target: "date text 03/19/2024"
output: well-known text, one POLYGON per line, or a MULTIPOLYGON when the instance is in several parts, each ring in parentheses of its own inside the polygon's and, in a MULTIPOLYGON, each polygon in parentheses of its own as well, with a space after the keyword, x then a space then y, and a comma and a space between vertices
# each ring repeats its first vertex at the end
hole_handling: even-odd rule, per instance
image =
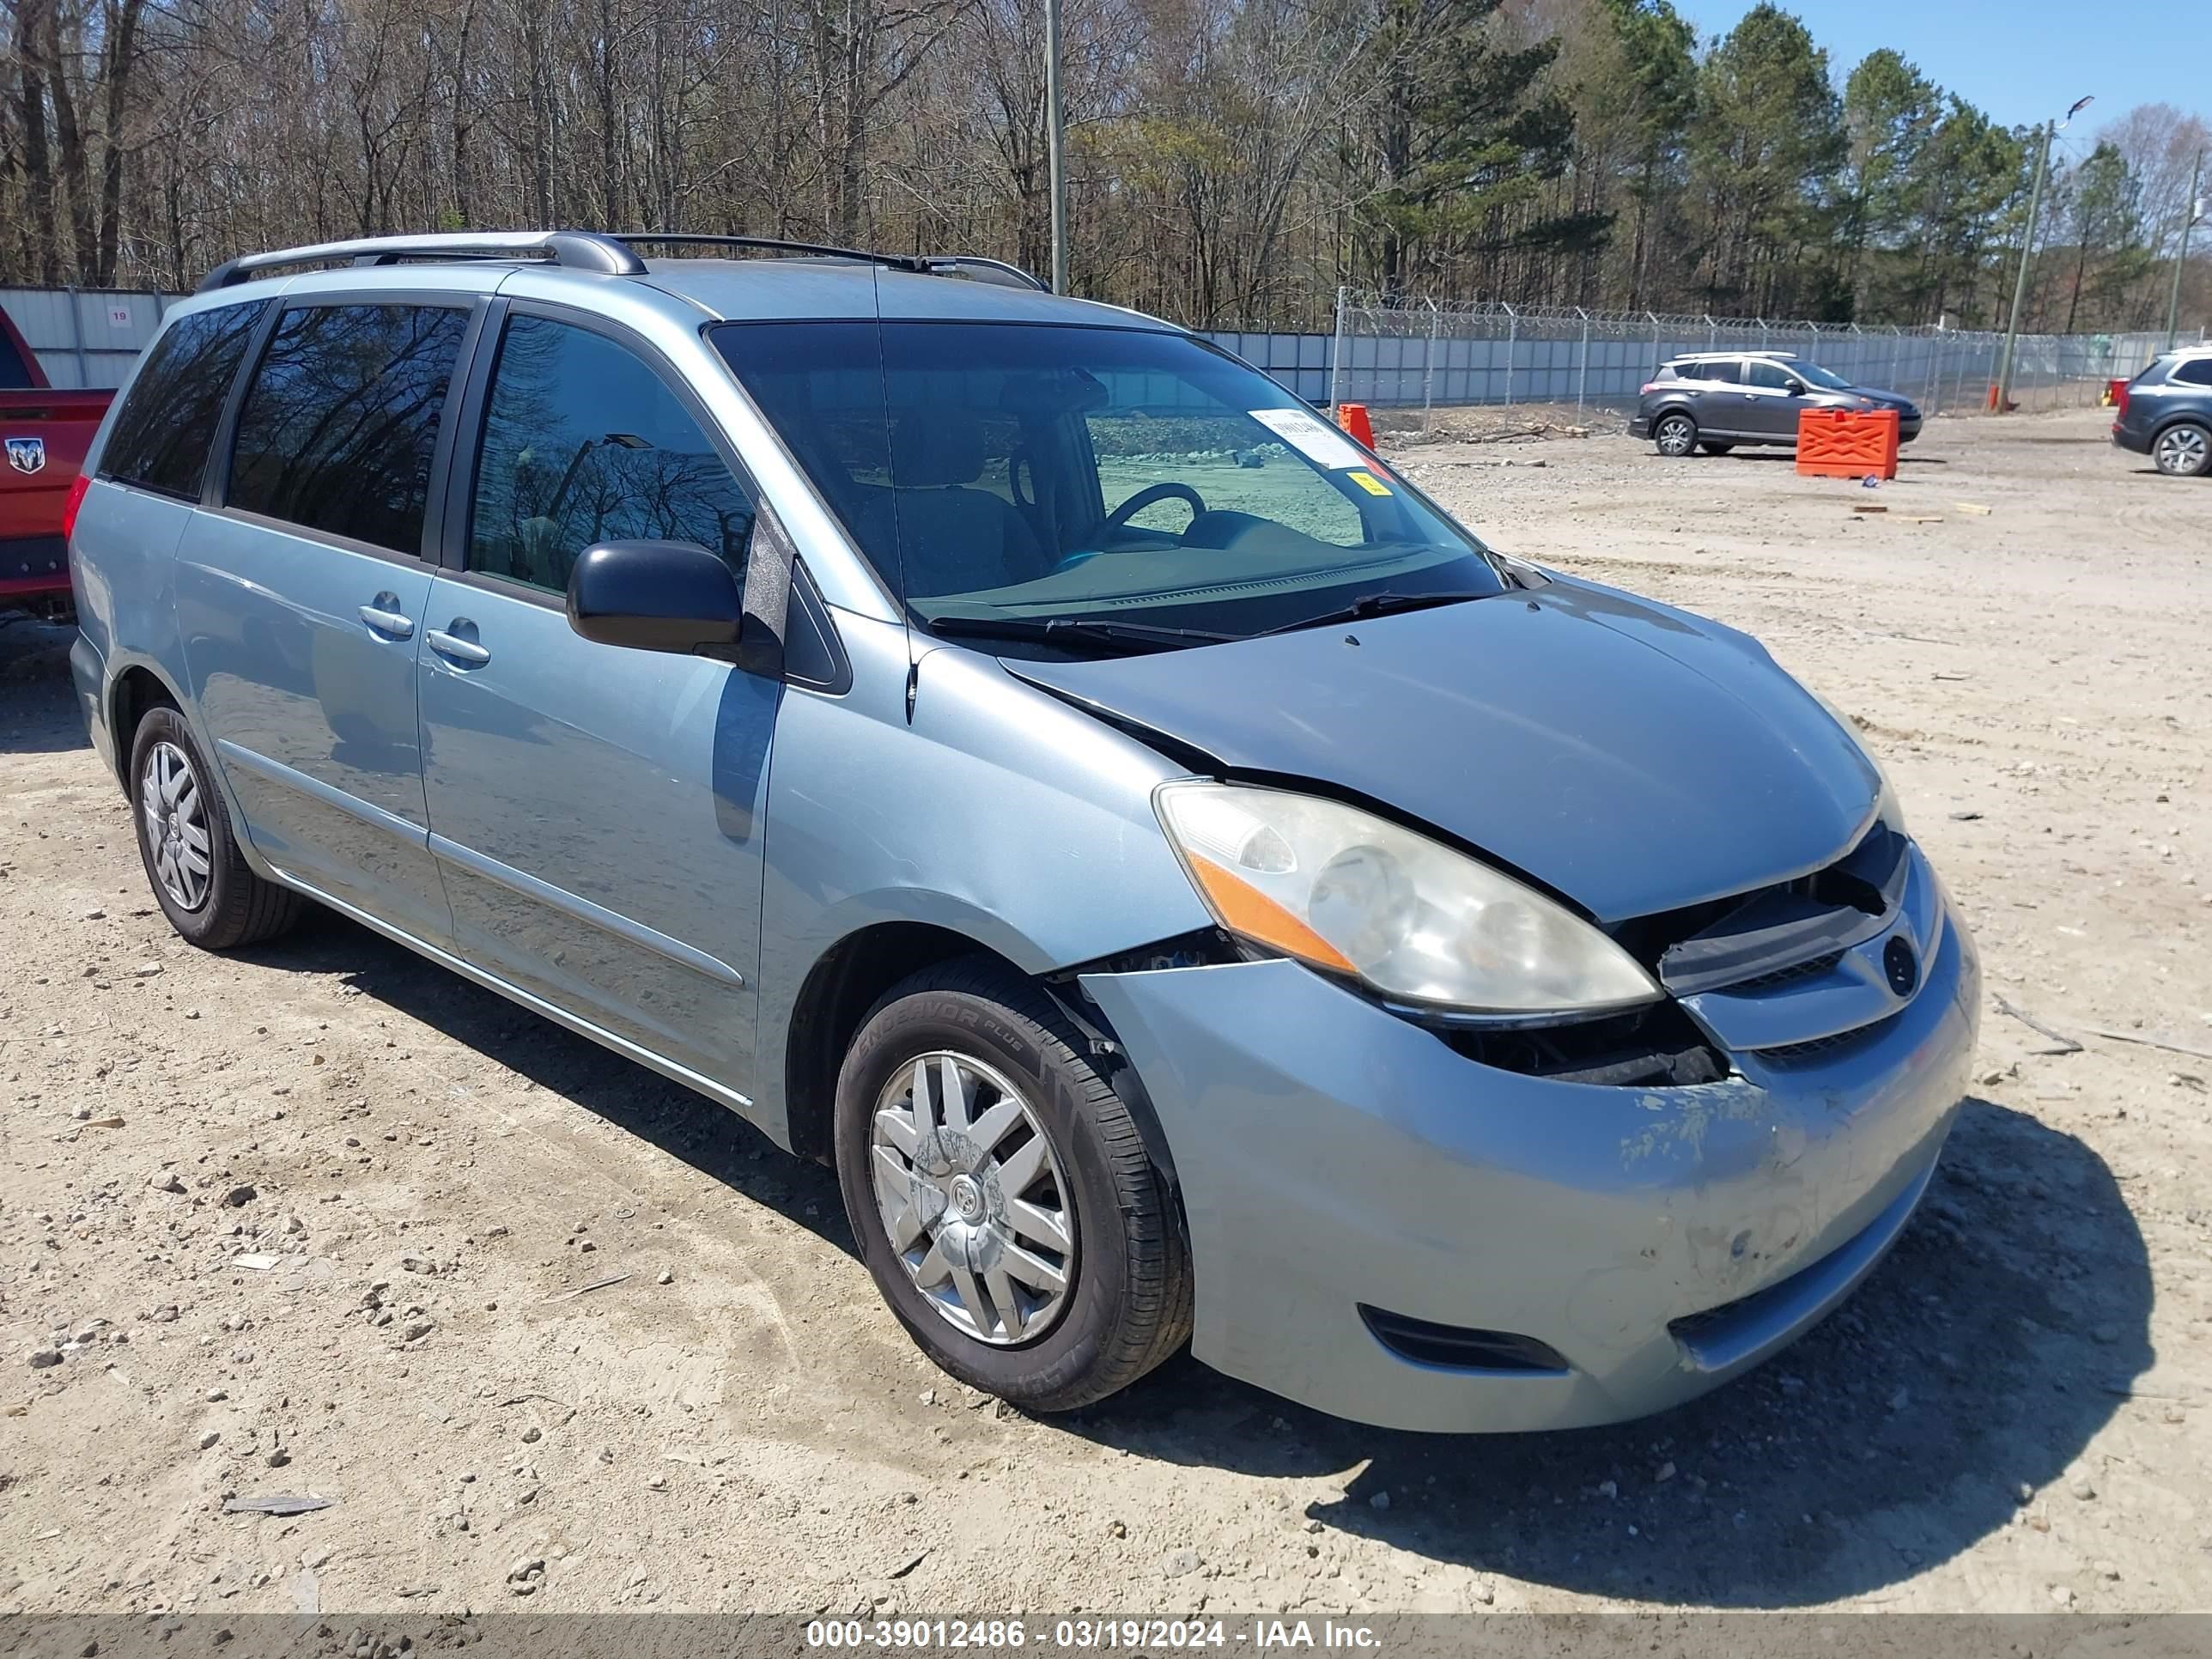
POLYGON ((1322 1620, 1267 1619, 1231 1621, 1216 1619, 1131 1618, 1065 1618, 1033 1626, 1022 1619, 815 1620, 805 1626, 805 1643, 811 1648, 857 1650, 1021 1649, 1135 1650, 1166 1649, 1346 1650, 1371 1651, 1381 1646, 1380 1636, 1369 1626, 1322 1620))

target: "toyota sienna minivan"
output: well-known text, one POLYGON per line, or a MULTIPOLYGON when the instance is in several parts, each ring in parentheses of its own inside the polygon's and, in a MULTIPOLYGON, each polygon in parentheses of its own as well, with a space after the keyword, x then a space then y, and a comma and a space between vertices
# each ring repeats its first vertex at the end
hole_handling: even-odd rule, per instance
POLYGON ((214 951, 271 938, 312 900, 702 1093, 838 1175, 860 1255, 895 1317, 945 1371, 1033 1411, 1074 1409, 1125 1388, 1176 1351, 1331 1413, 1417 1430, 1533 1430, 1630 1418, 1692 1396, 1770 1356, 1839 1304, 1907 1225, 1954 1117, 1978 1018, 1976 954, 1875 764, 1833 714, 1736 630, 1491 550, 1271 379, 1167 322, 1050 295, 1009 267, 708 240, 514 232, 332 245, 234 259, 172 311, 97 438, 71 511, 75 679, 92 737, 127 792, 153 893, 184 939, 214 951))

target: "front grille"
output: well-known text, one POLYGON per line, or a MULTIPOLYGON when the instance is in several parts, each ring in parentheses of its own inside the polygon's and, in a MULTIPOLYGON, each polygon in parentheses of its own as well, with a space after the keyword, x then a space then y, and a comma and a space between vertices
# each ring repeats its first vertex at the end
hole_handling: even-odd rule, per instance
POLYGON ((1899 1016, 1895 1014, 1856 1028, 1815 1039, 1755 1051, 1758 1058, 1768 1065, 1785 1067, 1820 1063, 1839 1058, 1876 1040, 1899 1016))
POLYGON ((1728 988, 1733 994, 1746 994, 1779 988, 1795 983, 1820 977, 1832 970, 1841 961, 1843 953, 1838 950, 1802 962, 1769 971, 1735 983, 1728 988))
POLYGON ((1360 1304, 1358 1310, 1372 1334, 1389 1351, 1418 1364, 1459 1370, 1530 1374, 1563 1374, 1571 1368, 1556 1350, 1533 1338, 1510 1333, 1439 1324, 1360 1304))

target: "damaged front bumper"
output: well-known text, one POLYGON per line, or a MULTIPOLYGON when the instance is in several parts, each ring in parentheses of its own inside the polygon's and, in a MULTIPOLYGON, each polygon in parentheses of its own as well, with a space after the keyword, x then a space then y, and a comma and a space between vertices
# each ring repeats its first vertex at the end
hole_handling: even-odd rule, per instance
POLYGON ((1081 985, 1110 1023, 1152 1103, 1180 1182, 1197 1277, 1194 1351, 1214 1367, 1320 1410, 1382 1426, 1431 1431, 1519 1431, 1584 1425, 1637 1417, 1695 1396, 1777 1352, 1841 1302, 1902 1231, 1930 1176, 1966 1083, 1978 1022, 1979 972, 1970 939, 1944 917, 1936 889, 1920 984, 1860 1041, 1772 1066, 1751 1056, 1724 1080, 1687 1087, 1619 1087, 1559 1081, 1478 1065, 1419 1026, 1287 960, 1085 975, 1081 985))

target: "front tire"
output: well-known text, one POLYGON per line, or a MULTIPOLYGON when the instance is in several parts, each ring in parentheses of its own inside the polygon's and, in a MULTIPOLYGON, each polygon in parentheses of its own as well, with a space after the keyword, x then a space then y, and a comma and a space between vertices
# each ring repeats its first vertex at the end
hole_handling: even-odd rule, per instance
POLYGON ((2171 477, 2201 477, 2212 468, 2212 429, 2194 422, 2176 422, 2160 433, 2153 446, 2153 459, 2159 471, 2171 477))
POLYGON ((1651 434, 1658 453, 1671 459, 1680 459, 1689 455, 1698 441, 1696 424, 1687 415, 1676 411, 1662 416, 1654 425, 1651 434))
POLYGON ((954 1377, 1031 1412, 1073 1411, 1118 1392, 1160 1364, 1188 1338, 1192 1276, 1175 1200, 1113 1086, 1089 1057, 1089 1045, 1047 995, 998 963, 979 957, 937 965, 896 986, 866 1018, 841 1067, 836 1104, 836 1158, 847 1212, 877 1286, 917 1346, 954 1377))
POLYGON ((185 722, 173 707, 155 707, 140 721, 133 739, 130 770, 132 813, 139 848, 153 893, 177 933, 190 943, 211 951, 225 950, 275 937, 294 925, 302 903, 297 895, 258 877, 244 860, 221 794, 185 722))

